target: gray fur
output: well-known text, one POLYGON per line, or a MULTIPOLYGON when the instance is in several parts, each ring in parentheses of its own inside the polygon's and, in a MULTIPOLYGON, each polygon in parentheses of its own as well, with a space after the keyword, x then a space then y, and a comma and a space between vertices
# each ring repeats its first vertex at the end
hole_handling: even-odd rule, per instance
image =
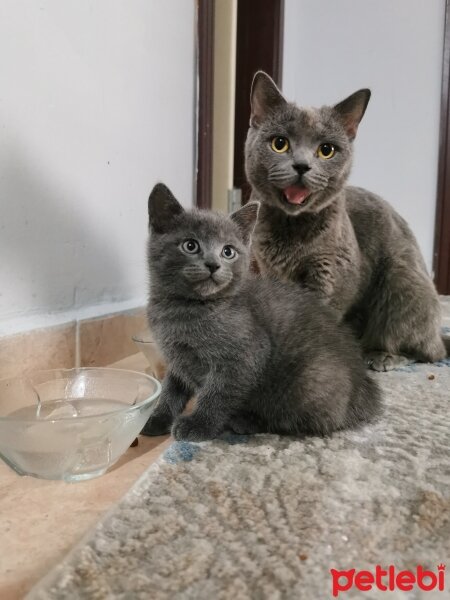
POLYGON ((150 238, 148 249, 150 280, 149 323, 169 366, 159 403, 143 431, 146 435, 158 435, 171 430, 175 438, 197 440, 214 438, 228 428, 238 433, 273 432, 284 434, 316 433, 325 434, 369 420, 378 413, 380 405, 379 390, 366 372, 358 344, 346 326, 338 323, 335 311, 296 284, 256 279, 249 272, 250 236, 257 217, 258 203, 250 203, 229 217, 205 211, 185 212, 166 187, 159 183, 151 193, 149 201, 150 238), (188 254, 183 249, 185 240, 194 240, 201 246, 197 254, 188 254), (180 416, 188 400, 195 396, 198 401, 191 416, 180 416), (237 252, 235 259, 227 259, 220 254, 225 246, 232 246, 237 252))
POLYGON ((286 101, 267 74, 260 72, 255 75, 252 91, 252 116, 246 144, 246 173, 252 188, 252 199, 262 203, 253 238, 253 251, 260 270, 264 274, 304 284, 329 302, 353 327, 361 342, 371 367, 383 371, 389 370, 412 359, 423 361, 437 361, 446 355, 440 332, 441 317, 438 297, 427 271, 416 241, 407 224, 387 202, 366 190, 345 185, 351 169, 353 151, 352 142, 370 97, 370 90, 360 90, 334 107, 300 108, 286 101), (273 136, 283 136, 289 139, 290 150, 279 155, 270 147, 273 136), (290 204, 283 190, 298 189, 310 194, 299 204, 290 204), (318 157, 318 146, 330 142, 338 149, 332 158, 325 160, 318 157))

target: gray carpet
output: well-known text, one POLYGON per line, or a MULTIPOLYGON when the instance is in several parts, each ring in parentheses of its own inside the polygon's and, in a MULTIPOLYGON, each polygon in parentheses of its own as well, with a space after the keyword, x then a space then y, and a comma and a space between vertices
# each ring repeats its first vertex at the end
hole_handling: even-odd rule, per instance
MULTIPOLYGON (((117 507, 68 558, 31 593, 31 599, 190 599, 194 600, 287 599, 315 600, 332 597, 330 568, 373 570, 376 564, 414 570, 419 563, 435 572, 439 563, 450 565, 450 472, 449 455, 450 433, 450 359, 435 365, 413 365, 394 372, 376 375, 385 395, 385 413, 378 423, 356 431, 341 432, 328 439, 313 438, 298 440, 273 436, 233 437, 209 443, 174 443, 157 463, 153 465, 117 507)), ((363 592, 348 590, 340 598, 444 598, 446 592, 363 592)))

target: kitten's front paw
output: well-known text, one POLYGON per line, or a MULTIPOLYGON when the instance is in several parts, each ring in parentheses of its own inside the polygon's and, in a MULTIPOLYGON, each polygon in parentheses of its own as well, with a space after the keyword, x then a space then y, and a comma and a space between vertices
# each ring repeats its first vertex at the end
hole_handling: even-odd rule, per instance
POLYGON ((181 417, 176 420, 172 428, 172 435, 177 440, 202 441, 214 438, 216 435, 208 426, 199 419, 191 416, 184 417, 181 417))
POLYGON ((156 436, 165 435, 169 433, 171 428, 172 422, 172 416, 165 413, 161 413, 159 414, 155 411, 149 418, 143 429, 141 433, 143 435, 152 436, 156 436))
POLYGON ((249 435, 263 432, 263 429, 260 424, 256 421, 244 416, 235 416, 228 422, 227 426, 236 434, 241 435, 249 435))

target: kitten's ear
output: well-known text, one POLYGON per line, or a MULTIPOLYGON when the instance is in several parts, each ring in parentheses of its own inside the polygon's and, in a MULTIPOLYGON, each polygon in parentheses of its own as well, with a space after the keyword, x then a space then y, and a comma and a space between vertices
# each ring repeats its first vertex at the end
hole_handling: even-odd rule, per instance
POLYGON ((157 183, 154 187, 150 195, 148 202, 149 225, 151 229, 157 233, 166 233, 172 226, 174 217, 184 212, 184 210, 180 203, 176 200, 171 191, 163 183, 157 183))
POLYGON ((258 214, 260 203, 254 201, 248 203, 230 215, 230 219, 236 223, 240 230, 244 243, 248 245, 250 241, 251 235, 255 226, 258 214))
POLYGON ((258 71, 253 78, 251 93, 251 109, 250 126, 258 126, 266 117, 270 113, 284 105, 286 101, 276 85, 269 75, 262 71, 258 71))
POLYGON ((334 106, 334 110, 338 113, 339 117, 343 123, 348 136, 352 140, 355 138, 358 127, 367 107, 371 94, 370 89, 361 89, 336 105, 334 106))

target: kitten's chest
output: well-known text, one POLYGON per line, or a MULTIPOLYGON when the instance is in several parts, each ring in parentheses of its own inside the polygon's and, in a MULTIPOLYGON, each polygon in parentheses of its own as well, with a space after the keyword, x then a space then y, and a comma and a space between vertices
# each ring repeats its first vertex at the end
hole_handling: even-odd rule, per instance
POLYGON ((200 388, 203 384, 207 376, 210 369, 209 363, 205 358, 201 352, 199 352, 195 344, 185 343, 178 341, 174 341, 167 345, 164 351, 167 357, 171 370, 177 374, 180 379, 186 382, 190 387, 196 388, 200 388))
POLYGON ((160 333, 159 337, 162 350, 172 370, 176 372, 178 376, 191 386, 201 387, 214 366, 225 360, 227 355, 230 351, 230 335, 221 335, 220 330, 227 331, 217 322, 212 323, 208 320, 196 320, 182 319, 178 322, 173 321, 169 324, 166 319, 160 333))

